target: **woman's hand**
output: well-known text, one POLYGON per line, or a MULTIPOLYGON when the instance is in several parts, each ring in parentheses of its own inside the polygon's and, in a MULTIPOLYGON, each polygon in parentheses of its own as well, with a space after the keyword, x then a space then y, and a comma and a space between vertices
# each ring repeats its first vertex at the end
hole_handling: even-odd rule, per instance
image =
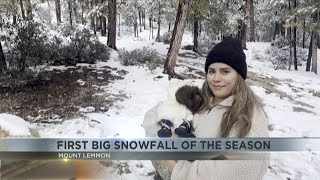
POLYGON ((178 137, 191 138, 195 138, 195 136, 192 132, 193 126, 192 128, 192 124, 188 121, 184 121, 179 127, 175 129, 175 133, 178 137))
POLYGON ((170 178, 173 170, 176 164, 177 163, 173 160, 152 160, 152 163, 159 175, 164 179, 172 179, 170 178))
POLYGON ((166 119, 162 119, 162 120, 158 122, 158 125, 162 126, 161 127, 161 128, 157 133, 158 137, 171 137, 172 135, 171 129, 173 126, 172 122, 171 121, 166 119))
POLYGON ((169 170, 170 168, 171 173, 172 171, 173 170, 175 165, 176 165, 176 161, 172 160, 163 160, 164 162, 162 163, 166 165, 169 170))

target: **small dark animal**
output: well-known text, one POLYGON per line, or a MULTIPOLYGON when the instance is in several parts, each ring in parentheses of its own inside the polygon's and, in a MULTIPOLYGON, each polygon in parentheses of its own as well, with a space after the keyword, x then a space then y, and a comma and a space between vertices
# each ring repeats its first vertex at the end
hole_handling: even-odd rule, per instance
MULTIPOLYGON (((185 85, 178 89, 175 95, 176 97, 176 101, 181 104, 185 105, 193 114, 200 108, 203 102, 203 97, 199 88, 195 86, 185 85)), ((173 131, 180 137, 184 137, 189 138, 195 137, 196 136, 192 133, 194 129, 192 125, 192 122, 187 121, 183 121, 183 123, 177 128, 173 131)), ((171 137, 172 133, 171 134, 171 129, 173 126, 172 122, 169 120, 163 119, 157 124, 161 125, 161 128, 158 132, 158 136, 161 137, 171 137)))
POLYGON ((177 90, 176 94, 175 94, 177 102, 184 105, 194 114, 201 106, 203 102, 203 97, 202 97, 200 89, 197 87, 195 86, 185 85, 183 86, 177 90))

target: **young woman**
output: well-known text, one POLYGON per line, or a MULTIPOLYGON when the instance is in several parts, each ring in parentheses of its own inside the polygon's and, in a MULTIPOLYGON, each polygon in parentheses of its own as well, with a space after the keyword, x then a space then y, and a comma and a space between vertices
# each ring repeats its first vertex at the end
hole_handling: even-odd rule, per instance
MULTIPOLYGON (((202 92, 205 100, 198 113, 194 115, 193 125, 195 129, 194 134, 197 137, 233 137, 237 138, 248 137, 268 137, 268 120, 259 101, 245 81, 247 77, 247 71, 246 58, 239 40, 232 38, 226 38, 212 49, 208 54, 205 65, 206 79, 202 88, 202 92)), ((243 179, 247 180, 252 179, 262 179, 267 170, 269 162, 269 155, 257 153, 255 154, 233 154, 229 153, 224 155, 226 159, 234 157, 242 157, 245 159, 260 159, 258 160, 226 160, 192 161, 174 161, 170 160, 162 161, 153 161, 153 164, 160 175, 163 179, 181 180, 206 179, 231 179, 243 179)), ((157 115, 151 110, 145 115, 145 122, 149 118, 157 115)))

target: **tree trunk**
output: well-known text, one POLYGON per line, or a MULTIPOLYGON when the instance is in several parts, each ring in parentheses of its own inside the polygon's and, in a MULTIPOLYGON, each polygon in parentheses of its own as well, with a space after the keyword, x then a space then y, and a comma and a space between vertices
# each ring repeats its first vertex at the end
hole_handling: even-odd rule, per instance
POLYGON ((13 22, 13 24, 16 25, 17 23, 17 11, 16 0, 11 0, 13 10, 12 8, 13 22))
POLYGON ((143 21, 144 31, 146 28, 146 22, 145 9, 143 11, 143 21))
POLYGON ((320 35, 318 33, 317 43, 317 47, 320 48, 320 35))
POLYGON ((280 23, 279 22, 275 22, 275 28, 273 36, 273 40, 275 40, 276 36, 276 35, 280 34, 280 23))
POLYGON ((51 8, 49 0, 47 0, 48 7, 49 15, 50 15, 49 18, 49 22, 51 25, 51 9, 50 11, 51 8))
POLYGON ((289 45, 290 57, 289 61, 289 65, 288 70, 291 70, 292 60, 292 53, 293 55, 292 50, 292 39, 291 30, 291 26, 286 30, 288 31, 287 35, 288 33, 289 45))
MULTIPOLYGON (((294 52, 293 50, 294 62, 294 69, 297 70, 298 70, 297 54, 297 30, 296 24, 297 20, 295 16, 294 21, 293 34, 294 38, 293 36, 294 39, 293 40, 293 44, 294 52)), ((294 8, 296 9, 297 4, 296 0, 294 0, 294 8)))
POLYGON ((73 11, 75 22, 75 23, 79 23, 78 17, 78 13, 77 8, 76 0, 74 0, 73 5, 73 11))
POLYGON ((5 57, 3 51, 1 41, 0 43, 0 75, 2 75, 7 68, 6 63, 5 57))
POLYGON ((151 28, 152 40, 154 38, 153 27, 153 16, 152 14, 151 24, 151 28))
POLYGON ((85 24, 84 19, 84 7, 83 3, 85 2, 81 2, 81 24, 84 25, 85 24))
POLYGON ((163 73, 167 74, 169 75, 169 79, 174 77, 181 78, 181 77, 174 72, 174 69, 176 65, 176 62, 179 50, 181 46, 181 43, 186 23, 187 13, 189 2, 189 0, 180 0, 178 4, 178 8, 177 12, 176 19, 170 45, 169 50, 167 54, 166 60, 164 65, 164 69, 163 73))
POLYGON ((13 25, 16 25, 17 23, 17 17, 14 13, 12 19, 13 17, 13 25))
POLYGON ((152 18, 150 16, 149 18, 149 30, 150 28, 149 36, 149 41, 151 38, 152 24, 151 26, 152 22, 152 18))
POLYGON ((105 16, 101 16, 102 18, 102 25, 101 32, 101 36, 106 36, 106 28, 107 26, 106 21, 106 17, 105 16))
MULTIPOLYGON (((290 24, 288 29, 287 27, 287 39, 289 39, 290 44, 291 42, 291 27, 292 27, 290 24)), ((288 8, 290 14, 291 12, 291 0, 288 0, 288 8)))
POLYGON ((250 14, 249 12, 250 20, 250 40, 251 42, 255 42, 255 29, 254 14, 254 6, 253 1, 255 0, 249 0, 249 8, 250 14))
POLYGON ((153 15, 151 18, 151 36, 153 40, 153 15))
POLYGON ((198 53, 198 44, 199 28, 199 21, 197 17, 195 15, 194 20, 194 24, 193 28, 194 26, 193 32, 194 36, 193 37, 194 46, 193 47, 193 51, 198 53))
POLYGON ((312 40, 312 66, 311 71, 317 74, 317 43, 318 33, 316 28, 315 27, 313 31, 312 35, 313 33, 312 40))
POLYGON ((25 71, 26 65, 26 57, 25 53, 21 53, 21 56, 18 60, 18 68, 19 72, 21 72, 25 71))
MULTIPOLYGON (((90 26, 92 30, 93 30, 95 35, 96 35, 96 25, 94 24, 96 24, 95 20, 95 16, 96 15, 92 14, 90 16, 90 26)), ((90 3, 91 9, 95 8, 94 7, 94 0, 91 0, 90 3)))
POLYGON ((240 39, 241 39, 242 26, 243 22, 242 21, 244 20, 238 19, 237 22, 237 38, 240 39))
POLYGON ((287 34, 286 32, 287 36, 287 39, 290 40, 292 32, 291 34, 292 30, 291 29, 291 26, 285 30, 287 30, 287 34))
POLYGON ((61 9, 60 0, 55 0, 56 12, 57 24, 60 24, 62 22, 61 19, 61 9))
POLYGON ((285 34, 285 25, 284 27, 285 22, 283 21, 281 22, 280 23, 280 33, 284 38, 285 34))
POLYGON ((26 18, 24 9, 23 4, 23 0, 19 0, 20 7, 21 13, 23 20, 26 20, 26 18))
POLYGON ((102 28, 103 25, 103 21, 102 23, 103 19, 103 16, 100 15, 99 18, 99 29, 101 32, 102 34, 103 29, 102 31, 103 27, 102 28))
MULTIPOLYGON (((99 23, 101 24, 99 24, 101 35, 102 36, 106 36, 107 32, 106 28, 107 24, 107 20, 105 20, 104 13, 105 12, 102 12, 99 17, 99 23)), ((103 0, 98 1, 100 2, 100 5, 98 6, 102 6, 103 4, 103 0)))
POLYGON ((106 22, 107 24, 106 20, 107 21, 105 16, 103 14, 101 17, 101 36, 106 36, 107 33, 106 28, 107 30, 107 25, 106 22))
POLYGON ((137 19, 135 19, 134 22, 134 37, 138 37, 138 26, 137 19))
MULTIPOLYGON (((318 8, 315 13, 316 13, 316 15, 313 20, 314 20, 314 22, 316 25, 316 30, 318 30, 320 27, 320 8, 318 8)), ((320 47, 320 37, 317 31, 317 39, 316 45, 319 49, 320 47)))
POLYGON ((97 32, 98 31, 101 30, 101 25, 100 16, 95 16, 96 25, 95 23, 96 27, 97 32))
MULTIPOLYGON (((292 35, 291 30, 292 32, 292 27, 290 24, 289 27, 287 29, 287 38, 289 41, 289 50, 290 52, 289 65, 288 69, 291 70, 292 60, 293 59, 292 56, 293 52, 292 54, 292 35)), ((288 8, 290 14, 291 12, 291 0, 288 0, 288 8)))
POLYGON ((305 46, 305 33, 306 35, 305 30, 306 27, 305 22, 305 17, 303 20, 303 39, 302 46, 304 50, 305 46))
POLYGON ((91 28, 93 29, 94 33, 95 36, 97 31, 96 26, 96 22, 94 17, 91 17, 91 28))
POLYGON ((72 9, 71 0, 68 0, 68 5, 69 17, 70 27, 72 28, 73 27, 72 24, 72 9))
POLYGON ((3 29, 3 20, 1 14, 0 16, 0 26, 1 32, 3 29))
POLYGON ((113 49, 117 50, 116 45, 116 0, 109 0, 108 5, 108 46, 113 49))
POLYGON ((293 42, 293 47, 294 49, 293 48, 294 62, 294 69, 297 70, 298 70, 297 54, 297 29, 295 25, 293 31, 294 35, 293 33, 294 37, 293 42))
POLYGON ((244 17, 242 22, 241 31, 241 35, 240 37, 242 49, 247 49, 246 46, 246 41, 247 27, 247 23, 246 25, 249 16, 248 13, 249 15, 249 10, 248 1, 246 0, 244 0, 243 10, 244 12, 244 17))
POLYGON ((139 20, 140 32, 142 32, 142 12, 140 7, 139 6, 139 11, 138 12, 139 16, 139 20))
POLYGON ((158 30, 156 40, 157 41, 159 42, 160 40, 160 32, 161 18, 161 6, 159 1, 159 7, 158 11, 159 9, 158 16, 158 30))
POLYGON ((199 35, 201 35, 202 31, 202 22, 200 18, 198 25, 199 23, 199 35))
MULTIPOLYGON (((102 23, 101 25, 101 19, 99 14, 99 17, 97 12, 95 18, 96 24, 95 22, 96 28, 96 30, 99 31, 100 30, 101 32, 101 30, 102 26, 101 28, 102 23)), ((95 4, 97 8, 98 6, 98 0, 95 0, 95 4)))
POLYGON ((247 49, 246 46, 246 36, 247 32, 246 34, 247 28, 247 26, 244 20, 242 24, 241 36, 240 41, 241 39, 241 45, 242 49, 247 49))
POLYGON ((33 19, 32 10, 31 0, 27 0, 26 2, 27 8, 27 20, 31 21, 33 19))
POLYGON ((119 12, 118 19, 118 35, 120 38, 120 31, 121 33, 120 26, 121 24, 120 23, 121 17, 120 19, 121 14, 119 12))
POLYGON ((313 31, 311 34, 311 35, 309 47, 308 56, 306 67, 306 71, 310 71, 311 64, 312 50, 313 38, 312 40, 313 35, 313 31))
POLYGON ((313 27, 312 34, 312 56, 311 60, 312 66, 311 71, 317 74, 317 55, 318 41, 318 37, 319 19, 319 9, 318 9, 311 14, 311 19, 312 17, 313 23, 316 25, 313 27))

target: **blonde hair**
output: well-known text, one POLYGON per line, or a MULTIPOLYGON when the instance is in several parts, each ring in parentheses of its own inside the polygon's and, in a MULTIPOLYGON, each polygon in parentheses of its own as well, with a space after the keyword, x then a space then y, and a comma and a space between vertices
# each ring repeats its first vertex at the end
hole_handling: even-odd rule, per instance
MULTIPOLYGON (((224 113, 222 121, 220 127, 220 137, 228 137, 230 133, 231 129, 235 130, 237 134, 237 137, 245 137, 249 132, 251 128, 253 115, 255 109, 260 108, 262 109, 262 106, 256 95, 254 93, 246 83, 244 79, 238 74, 237 80, 235 85, 232 91, 232 95, 234 96, 234 100, 232 105, 229 110, 224 113)), ((208 110, 213 107, 211 101, 214 95, 209 87, 207 80, 206 80, 203 85, 202 89, 202 93, 204 97, 204 102, 200 108, 198 112, 202 112, 208 110)))

